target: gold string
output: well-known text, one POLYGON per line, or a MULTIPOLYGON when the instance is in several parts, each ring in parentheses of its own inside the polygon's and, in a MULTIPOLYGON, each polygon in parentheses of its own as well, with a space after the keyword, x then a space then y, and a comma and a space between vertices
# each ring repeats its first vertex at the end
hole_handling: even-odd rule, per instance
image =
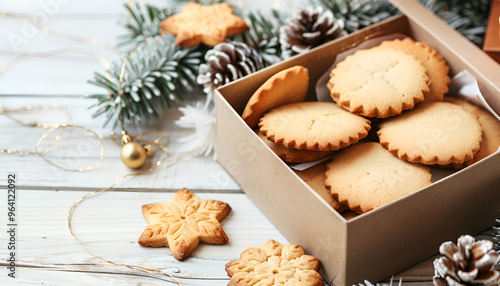
POLYGON ((22 121, 9 114, 11 113, 43 109, 46 110, 52 108, 63 108, 65 111, 68 118, 68 122, 72 119, 67 109, 57 105, 27 106, 10 110, 5 110, 0 100, 0 114, 4 114, 8 118, 23 126, 44 128, 49 130, 44 133, 39 139, 35 145, 35 151, 31 151, 11 149, 0 149, 0 153, 18 154, 27 155, 38 155, 46 162, 62 170, 73 172, 82 172, 90 170, 96 167, 103 160, 104 152, 104 145, 101 137, 97 133, 90 129, 83 126, 64 123, 66 124, 55 124, 34 122, 28 123, 22 121), (75 128, 82 129, 90 133, 98 139, 100 143, 100 155, 98 160, 91 165, 82 168, 72 169, 60 166, 48 159, 42 154, 46 152, 60 140, 66 128, 75 128), (43 150, 39 151, 38 149, 45 138, 57 129, 61 129, 61 131, 43 150))
MULTIPOLYGON (((41 137, 38 141, 35 146, 35 153, 48 163, 58 168, 66 171, 75 172, 82 172, 90 170, 96 167, 103 160, 104 152, 104 146, 103 142, 101 138, 97 133, 90 129, 83 126, 77 125, 66 124, 62 124, 51 128, 41 136, 41 137), (77 128, 82 129, 94 135, 100 142, 101 147, 100 150, 100 155, 98 161, 97 161, 91 165, 81 168, 76 169, 72 169, 66 168, 56 164, 50 160, 49 160, 38 151, 38 148, 41 142, 51 133, 59 128, 63 128, 63 130, 68 127, 73 128, 77 128)), ((58 134, 57 141, 61 137, 58 134)), ((47 149, 49 148, 45 148, 45 150, 47 149)))
MULTIPOLYGON (((63 108, 68 118, 68 123, 71 119, 71 116, 66 108, 53 104, 54 105, 49 105, 33 106, 29 105, 27 106, 9 110, 8 111, 4 109, 1 100, 0 103, 0 114, 4 114, 8 118, 12 120, 21 125, 31 127, 40 127, 45 128, 54 127, 50 124, 46 124, 34 122, 30 123, 26 123, 10 115, 9 113, 28 111, 42 109, 46 110, 53 108, 63 108)), ((23 154, 38 155, 34 152, 30 151, 22 151, 14 149, 0 149, 0 153, 14 153, 23 154)), ((47 151, 51 147, 60 139, 64 130, 64 128, 61 133, 52 140, 45 149, 38 153, 43 153, 47 151)), ((58 124, 52 124, 55 126, 58 124)))
POLYGON ((95 58, 105 69, 109 69, 111 65, 106 59, 95 52, 90 50, 79 48, 60 48, 62 49, 57 49, 44 52, 33 52, 20 54, 10 59, 7 63, 0 67, 0 75, 5 72, 11 68, 16 64, 21 61, 28 58, 32 58, 49 57, 69 53, 81 54, 95 58))
POLYGON ((30 21, 30 14, 9 12, 5 10, 0 10, 0 18, 16 18, 23 19, 31 23, 43 33, 68 40, 82 43, 110 50, 116 52, 117 50, 116 48, 106 43, 95 38, 87 38, 69 34, 58 31, 55 30, 35 21, 30 21))
MULTIPOLYGON (((47 57, 69 53, 81 54, 95 58, 105 69, 109 69, 111 65, 106 59, 95 52, 91 50, 80 48, 63 48, 42 52, 34 52, 19 54, 12 58, 5 64, 0 67, 0 75, 8 70, 19 62, 27 58, 38 57, 47 57)), ((114 51, 116 51, 116 49, 108 44, 94 38, 87 38, 56 31, 44 25, 29 20, 28 14, 16 13, 9 12, 4 10, 0 10, 0 17, 11 18, 21 18, 29 21, 44 34, 48 34, 57 37, 98 47, 114 51)))

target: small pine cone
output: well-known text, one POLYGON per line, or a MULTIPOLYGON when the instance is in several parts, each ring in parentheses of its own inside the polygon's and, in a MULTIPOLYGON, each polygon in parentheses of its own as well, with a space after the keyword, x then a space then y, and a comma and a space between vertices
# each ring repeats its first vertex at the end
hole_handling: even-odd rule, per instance
POLYGON ((317 46, 347 34, 347 33, 344 29, 344 21, 335 18, 331 11, 323 11, 323 8, 319 6, 308 6, 291 16, 287 21, 287 23, 280 28, 280 42, 284 58, 288 58, 295 55, 309 50, 317 46))
POLYGON ((262 61, 257 52, 252 48, 241 42, 223 42, 215 46, 205 54, 205 59, 206 63, 202 63, 199 68, 199 73, 197 79, 197 83, 204 86, 204 93, 211 94, 217 88, 223 85, 250 74, 262 68, 262 61))
POLYGON ((493 268, 500 258, 499 254, 492 249, 493 243, 488 240, 475 241, 474 237, 467 235, 463 235, 458 240, 457 245, 450 241, 442 244, 439 250, 441 254, 445 256, 438 258, 434 261, 435 273, 433 280, 435 286, 457 286, 478 285, 497 286, 500 282, 500 273, 493 268))

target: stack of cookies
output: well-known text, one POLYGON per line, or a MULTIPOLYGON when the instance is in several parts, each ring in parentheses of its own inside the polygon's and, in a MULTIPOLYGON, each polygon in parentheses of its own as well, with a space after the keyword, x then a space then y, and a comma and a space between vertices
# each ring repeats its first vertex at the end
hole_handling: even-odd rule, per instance
POLYGON ((360 50, 339 62, 331 72, 327 86, 334 102, 304 102, 309 84, 308 70, 298 66, 281 71, 272 77, 254 93, 242 114, 242 118, 281 159, 290 163, 313 161, 332 155, 330 161, 296 173, 315 190, 337 211, 351 210, 358 213, 364 213, 421 189, 431 184, 430 165, 455 169, 467 166, 495 152, 500 144, 500 122, 486 111, 462 100, 446 97, 450 80, 448 74, 449 68, 442 56, 427 44, 407 39, 387 41, 370 49, 360 50))

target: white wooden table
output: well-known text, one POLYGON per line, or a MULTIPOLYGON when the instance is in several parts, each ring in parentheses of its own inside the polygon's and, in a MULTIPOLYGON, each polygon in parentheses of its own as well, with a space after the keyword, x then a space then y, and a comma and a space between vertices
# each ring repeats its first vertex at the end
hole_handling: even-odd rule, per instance
MULTIPOLYGON (((68 211, 77 199, 90 192, 110 186, 115 180, 132 171, 123 165, 119 157, 120 147, 112 142, 108 136, 110 129, 102 129, 102 120, 91 119, 91 112, 86 108, 95 102, 82 96, 103 90, 86 83, 94 71, 103 71, 103 67, 94 58, 77 54, 65 54, 52 57, 24 59, 0 74, 0 100, 6 109, 30 105, 56 104, 67 107, 71 115, 71 123, 85 126, 104 136, 104 159, 97 168, 81 173, 63 171, 52 166, 35 155, 0 154, 0 187, 3 191, 0 202, 0 285, 144 285, 175 285, 169 277, 145 273, 110 264, 89 255, 69 232, 67 222, 68 211), (7 260, 9 256, 7 227, 7 175, 13 172, 17 174, 16 220, 17 224, 16 279, 8 277, 7 260)), ((160 270, 177 276, 184 285, 224 285, 229 281, 223 266, 228 262, 238 258, 240 253, 247 248, 261 245, 271 238, 285 244, 289 243, 212 157, 196 157, 188 156, 170 168, 160 167, 152 174, 126 179, 111 191, 93 197, 80 204, 74 212, 72 222, 73 231, 91 252, 108 260, 160 270), (220 200, 230 204, 233 212, 221 223, 230 240, 228 245, 199 245, 189 258, 182 262, 175 260, 168 248, 146 248, 138 245, 137 240, 146 224, 141 212, 142 204, 168 201, 176 191, 184 187, 193 190, 199 198, 220 200)), ((117 52, 45 34, 38 30, 29 32, 29 20, 38 13, 47 15, 46 26, 56 31, 88 38, 94 38, 113 46, 117 43, 116 36, 126 32, 118 22, 124 19, 123 1, 45 1, 55 6, 49 7, 41 5, 42 1, 3 1, 0 10, 23 14, 13 18, 0 16, 0 68, 16 55, 71 47, 89 50, 111 61, 118 60, 117 52), (13 33, 24 38, 22 42, 12 42, 13 33)), ((0 114, 0 148, 10 148, 33 151, 36 141, 46 130, 22 126, 0 114)), ((173 123, 181 114, 176 107, 165 111, 164 115, 150 125, 148 129, 166 131, 172 155, 166 163, 172 163, 181 153, 175 140, 193 131, 181 129, 173 123)), ((396 275, 396 279, 403 276, 403 285, 432 285, 433 266, 431 258, 396 275)), ((61 112, 44 112, 40 111, 15 117, 28 121, 63 123, 67 121, 61 112)), ((70 163, 89 164, 97 159, 96 152, 71 154, 70 163)), ((270 6, 269 1, 244 1, 250 6, 270 6)), ((291 10, 298 1, 281 1, 281 8, 291 10)), ((64 157, 61 153, 53 153, 51 158, 64 157)), ((162 1, 148 1, 160 5, 164 5, 162 1)), ((63 149, 67 156, 71 149, 63 149)))

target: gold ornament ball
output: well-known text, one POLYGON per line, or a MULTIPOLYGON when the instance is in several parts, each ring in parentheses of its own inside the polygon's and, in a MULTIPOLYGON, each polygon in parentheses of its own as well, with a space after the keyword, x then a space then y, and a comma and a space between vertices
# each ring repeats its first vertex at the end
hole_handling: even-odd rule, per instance
POLYGON ((145 164, 147 157, 147 152, 144 146, 136 142, 128 142, 122 147, 121 152, 121 159, 125 165, 131 168, 136 169, 141 167, 145 164))

